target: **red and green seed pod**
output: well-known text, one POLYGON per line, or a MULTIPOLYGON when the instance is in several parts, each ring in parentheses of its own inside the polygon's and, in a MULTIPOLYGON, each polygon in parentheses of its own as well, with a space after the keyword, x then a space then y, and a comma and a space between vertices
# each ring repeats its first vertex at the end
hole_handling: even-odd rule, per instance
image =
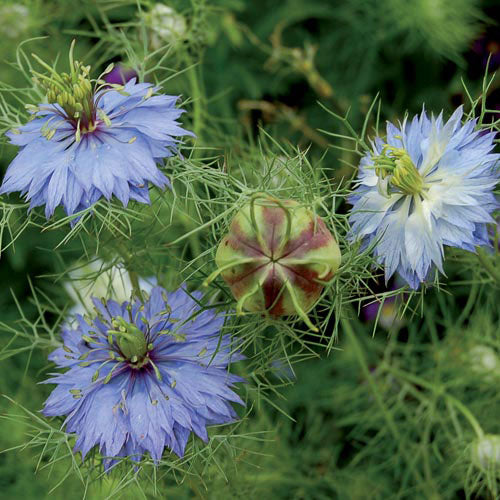
POLYGON ((262 194, 253 197, 236 215, 231 224, 229 232, 222 240, 217 250, 216 259, 218 270, 208 278, 208 283, 220 273, 230 288, 237 301, 237 313, 244 311, 267 313, 274 317, 299 314, 311 329, 317 331, 306 314, 316 303, 324 287, 325 282, 331 279, 340 265, 341 257, 337 242, 321 218, 308 209, 291 200, 281 200, 262 194))

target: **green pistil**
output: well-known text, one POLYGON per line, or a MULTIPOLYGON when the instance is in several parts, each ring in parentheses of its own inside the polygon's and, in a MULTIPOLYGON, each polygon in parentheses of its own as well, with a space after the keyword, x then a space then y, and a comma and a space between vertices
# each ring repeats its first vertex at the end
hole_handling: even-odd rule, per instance
POLYGON ((385 144, 382 150, 382 155, 372 157, 377 175, 382 179, 388 178, 389 184, 393 186, 403 193, 409 195, 414 195, 419 194, 422 190, 424 185, 422 177, 415 166, 407 152, 404 149, 391 146, 385 144))
POLYGON ((95 127, 95 114, 93 97, 94 95, 94 88, 89 76, 91 67, 85 66, 81 62, 73 60, 74 40, 70 47, 69 58, 70 73, 59 73, 34 54, 33 56, 49 73, 48 75, 33 71, 36 80, 45 89, 48 102, 52 104, 57 104, 63 108, 67 115, 76 124, 81 123, 81 133, 88 131, 95 127))
POLYGON ((148 363, 147 355, 153 346, 147 343, 143 332, 133 324, 127 322, 121 317, 115 317, 112 322, 114 330, 108 330, 108 337, 114 335, 119 349, 124 358, 129 361, 130 364, 137 368, 141 367, 148 363))

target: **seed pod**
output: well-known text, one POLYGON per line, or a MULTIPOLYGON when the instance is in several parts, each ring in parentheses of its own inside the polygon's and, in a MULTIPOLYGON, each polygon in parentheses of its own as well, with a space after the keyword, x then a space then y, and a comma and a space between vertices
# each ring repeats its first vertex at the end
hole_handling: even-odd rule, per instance
POLYGON ((222 240, 217 250, 216 257, 217 270, 207 279, 208 283, 220 273, 230 288, 237 301, 236 311, 241 314, 243 310, 270 314, 275 317, 298 314, 312 330, 318 331, 306 314, 316 303, 324 287, 324 283, 332 278, 340 263, 341 258, 339 248, 335 239, 321 218, 308 209, 291 200, 281 200, 262 194, 257 194, 236 215, 231 224, 229 232, 222 240))

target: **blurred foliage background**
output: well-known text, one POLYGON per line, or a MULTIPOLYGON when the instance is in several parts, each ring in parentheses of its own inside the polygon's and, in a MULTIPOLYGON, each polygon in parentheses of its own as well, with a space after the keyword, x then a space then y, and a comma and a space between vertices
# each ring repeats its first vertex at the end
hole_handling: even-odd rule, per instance
MULTIPOLYGON (((463 85, 474 98, 480 95, 488 59, 490 72, 500 65, 499 5, 497 0, 326 0, 176 0, 160 2, 140 0, 0 0, 1 99, 5 109, 24 109, 25 102, 15 91, 32 85, 12 64, 27 64, 17 47, 51 61, 63 54, 75 37, 77 56, 102 71, 111 61, 135 70, 142 79, 159 82, 167 94, 181 94, 187 105, 186 119, 198 136, 197 147, 224 158, 229 170, 234 162, 259 163, 254 158, 262 128, 278 142, 307 150, 310 162, 326 167, 335 183, 353 177, 357 160, 343 123, 323 108, 348 119, 354 130, 359 130, 376 95, 381 96, 380 118, 392 120, 420 111, 423 102, 429 111, 448 113, 463 102, 468 112, 471 104, 463 85)), ((229 450, 218 450, 216 458, 194 472, 203 480, 159 475, 156 485, 146 479, 121 481, 115 474, 87 487, 73 474, 65 478, 68 466, 64 459, 47 467, 37 448, 0 453, 0 495, 2 499, 29 498, 171 498, 354 499, 377 498, 499 498, 498 474, 474 461, 474 419, 489 434, 500 434, 498 386, 500 381, 498 289, 472 256, 449 252, 447 288, 426 293, 424 309, 411 310, 401 320, 390 303, 384 303, 377 326, 364 308, 357 320, 343 326, 335 351, 297 365, 294 373, 278 367, 274 376, 284 384, 278 404, 287 417, 270 405, 257 403, 240 431, 257 437, 229 450)), ((40 315, 33 297, 35 287, 60 306, 70 307, 70 299, 59 281, 42 279, 60 272, 81 256, 76 242, 65 247, 62 257, 52 251, 61 235, 31 227, 3 254, 0 263, 0 320, 4 326, 0 344, 8 349, 12 340, 8 327, 19 318, 18 303, 31 322, 40 315)), ((20 346, 18 355, 1 360, 0 392, 37 412, 50 388, 36 384, 46 377, 46 350, 20 346)), ((3 420, 0 429, 0 449, 5 450, 29 441, 30 424, 22 418, 3 420)), ((486 97, 492 123, 500 117, 500 81, 495 78, 486 97)), ((2 143, 0 170, 5 171, 16 150, 2 143)), ((13 408, 9 399, 0 402, 3 414, 13 408)), ((44 316, 50 323, 59 319, 49 311, 44 316)), ((9 116, 0 121, 4 133, 9 116)), ((371 290, 384 289, 374 280, 371 290)))

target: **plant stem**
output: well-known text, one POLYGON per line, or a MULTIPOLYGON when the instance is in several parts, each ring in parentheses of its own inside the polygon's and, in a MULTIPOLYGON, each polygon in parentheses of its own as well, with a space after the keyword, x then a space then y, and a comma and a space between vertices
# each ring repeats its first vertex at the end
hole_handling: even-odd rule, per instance
MULTIPOLYGON (((389 429, 397 442, 401 444, 403 441, 391 413, 385 405, 373 376, 370 371, 364 355, 362 347, 358 341, 350 323, 346 317, 342 317, 341 322, 343 329, 347 336, 363 373, 363 375, 369 385, 374 397, 375 401, 380 408, 387 423, 389 429)), ((412 458, 406 449, 402 448, 399 450, 409 465, 411 464, 412 458)), ((412 471, 418 484, 423 484, 424 481, 418 471, 413 468, 412 471)))
POLYGON ((468 408, 460 401, 453 396, 445 392, 442 386, 436 386, 422 378, 395 368, 388 366, 386 369, 395 375, 405 379, 409 382, 425 388, 437 394, 442 396, 452 405, 458 410, 459 410, 469 423, 479 438, 484 437, 484 432, 476 418, 468 408))
POLYGON ((130 254, 125 246, 123 242, 117 239, 117 244, 116 248, 123 261, 126 270, 129 275, 133 290, 134 293, 139 300, 144 304, 144 298, 140 287, 139 280, 139 276, 136 271, 133 270, 131 264, 131 258, 130 254))
POLYGON ((479 260, 486 271, 493 279, 495 281, 500 285, 500 270, 497 269, 496 266, 492 264, 491 260, 482 248, 477 248, 477 255, 479 260))
MULTIPOLYGON (((202 133, 202 114, 203 110, 202 105, 203 94, 199 84, 199 78, 197 74, 197 66, 193 64, 193 63, 189 55, 186 50, 183 55, 183 58, 188 69, 187 74, 191 89, 190 93, 193 103, 193 131, 197 138, 201 139, 202 133)), ((192 153, 196 156, 197 152, 195 149, 192 153)))

